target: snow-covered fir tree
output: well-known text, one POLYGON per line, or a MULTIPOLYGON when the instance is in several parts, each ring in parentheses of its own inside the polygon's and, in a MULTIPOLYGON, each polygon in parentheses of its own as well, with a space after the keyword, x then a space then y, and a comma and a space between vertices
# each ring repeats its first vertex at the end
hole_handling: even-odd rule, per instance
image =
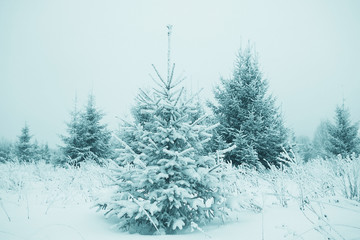
POLYGON ((294 147, 296 152, 301 158, 302 160, 306 162, 314 158, 314 148, 311 141, 309 137, 305 136, 297 136, 295 140, 296 144, 294 147))
POLYGON ((82 112, 77 110, 76 103, 74 110, 71 114, 71 121, 67 124, 68 128, 67 130, 68 134, 67 136, 61 136, 65 146, 61 147, 66 162, 72 165, 79 166, 79 164, 87 159, 92 159, 99 163, 101 163, 103 159, 108 157, 111 153, 110 142, 111 133, 107 129, 107 124, 101 124, 101 121, 104 115, 101 111, 97 110, 95 106, 95 100, 94 95, 90 94, 85 108, 82 112))
MULTIPOLYGON (((194 119, 199 110, 194 97, 185 99, 184 95, 184 88, 180 87, 181 81, 174 80, 174 65, 170 66, 170 53, 168 59, 168 73, 166 78, 162 77, 154 66, 154 69, 158 79, 154 80, 157 86, 151 91, 141 91, 137 98, 137 104, 133 111, 134 123, 124 123, 117 138, 122 146, 119 150, 117 160, 119 167, 113 173, 114 184, 117 188, 110 200, 100 203, 98 207, 107 209, 106 215, 118 218, 117 227, 133 232, 138 232, 144 234, 170 234, 182 229, 194 228, 215 218, 225 217, 230 210, 229 202, 233 192, 234 183, 238 172, 215 155, 211 155, 204 151, 204 144, 211 139, 210 131, 218 125, 203 125, 207 116, 203 115, 198 118, 194 119)), ((169 40, 171 28, 169 26, 169 40)))
POLYGON ((111 134, 109 130, 107 130, 107 125, 101 123, 102 118, 104 117, 104 113, 97 109, 95 105, 95 99, 93 94, 89 94, 88 101, 85 110, 80 116, 81 123, 82 127, 82 134, 83 140, 85 144, 89 149, 89 151, 95 160, 99 163, 104 159, 111 155, 111 151, 110 142, 111 134))
POLYGON ((51 153, 47 142, 46 144, 42 145, 41 150, 41 159, 45 161, 46 163, 50 163, 51 161, 51 153))
POLYGON ((324 158, 324 159, 329 157, 333 154, 330 154, 328 150, 329 140, 329 135, 328 131, 329 121, 321 121, 319 125, 316 129, 314 135, 312 143, 313 147, 313 154, 314 158, 319 157, 324 158))
POLYGON ((237 148, 226 155, 226 160, 231 161, 236 165, 246 163, 257 166, 260 162, 267 167, 269 162, 271 164, 276 164, 284 146, 287 147, 287 130, 284 126, 281 114, 275 105, 275 101, 272 96, 267 94, 268 86, 267 80, 263 78, 262 72, 260 71, 257 56, 253 49, 249 46, 243 50, 240 48, 236 61, 233 76, 229 79, 221 79, 221 84, 214 90, 216 103, 210 105, 217 119, 221 125, 218 131, 219 135, 218 139, 223 139, 227 144, 231 143, 235 143, 237 148))
POLYGON ((65 157, 64 158, 60 158, 59 160, 61 164, 65 163, 65 162, 70 164, 71 165, 75 165, 82 161, 83 159, 84 153, 87 149, 84 150, 81 144, 81 135, 80 128, 81 128, 79 116, 79 111, 77 107, 77 99, 75 99, 74 110, 70 113, 71 117, 71 121, 67 123, 67 136, 61 136, 62 142, 63 140, 64 146, 60 147, 61 151, 65 157))
POLYGON ((52 158, 51 154, 52 155, 50 150, 49 145, 50 144, 46 143, 42 146, 42 159, 45 160, 46 163, 50 163, 51 161, 51 156, 52 158))
POLYGON ((42 160, 41 147, 39 145, 38 141, 35 139, 32 144, 33 159, 37 159, 35 160, 38 161, 42 160))
POLYGON ((14 155, 13 145, 12 143, 6 140, 2 139, 1 141, 0 139, 0 163, 4 163, 13 160, 13 153, 14 155))
POLYGON ((51 155, 50 150, 47 143, 45 144, 38 144, 37 140, 35 140, 33 144, 33 153, 34 159, 36 159, 38 161, 45 161, 46 163, 50 163, 51 155))
POLYGON ((15 147, 16 148, 15 152, 16 156, 20 162, 30 162, 34 160, 33 157, 33 152, 34 154, 33 147, 33 143, 32 145, 31 140, 32 136, 30 134, 29 128, 27 124, 25 124, 21 131, 21 135, 19 137, 18 135, 18 140, 15 147))
POLYGON ((341 155, 343 158, 354 153, 358 154, 360 150, 359 148, 360 140, 358 135, 359 127, 357 123, 353 124, 351 123, 349 110, 348 110, 343 103, 342 106, 337 106, 335 113, 335 124, 329 123, 328 126, 328 143, 327 148, 330 153, 334 155, 341 155))

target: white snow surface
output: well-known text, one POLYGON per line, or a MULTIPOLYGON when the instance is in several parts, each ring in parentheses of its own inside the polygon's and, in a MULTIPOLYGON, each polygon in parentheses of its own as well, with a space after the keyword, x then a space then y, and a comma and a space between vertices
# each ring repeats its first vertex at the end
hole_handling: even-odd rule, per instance
MULTIPOLYGON (((0 164, 0 240, 53 240, 58 239, 91 240, 99 239, 110 240, 144 239, 164 240, 187 239, 191 240, 212 239, 250 239, 267 240, 300 239, 309 240, 328 239, 321 233, 323 229, 330 233, 336 239, 360 239, 360 204, 356 201, 347 199, 339 193, 325 195, 307 200, 311 202, 304 211, 300 210, 300 205, 298 199, 283 197, 286 205, 282 205, 271 184, 263 184, 257 175, 252 175, 253 179, 244 178, 244 188, 249 188, 245 196, 263 209, 262 211, 254 211, 249 207, 242 208, 239 212, 234 212, 232 220, 224 223, 219 220, 197 229, 176 235, 148 235, 130 234, 111 227, 116 223, 116 219, 106 219, 101 211, 97 212, 93 207, 98 197, 105 198, 112 191, 108 185, 110 181, 107 175, 110 169, 89 165, 79 169, 68 169, 58 168, 45 164, 31 164, 27 165, 11 164, 0 164)), ((287 192, 296 191, 291 185, 292 182, 283 181, 287 192)), ((241 202, 248 200, 244 198, 241 202)))

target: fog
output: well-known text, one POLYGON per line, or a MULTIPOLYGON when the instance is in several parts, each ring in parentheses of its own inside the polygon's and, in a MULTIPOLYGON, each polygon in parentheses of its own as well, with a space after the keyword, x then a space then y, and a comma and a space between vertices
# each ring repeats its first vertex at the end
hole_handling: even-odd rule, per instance
POLYGON ((269 92, 275 96, 283 114, 286 125, 297 134, 311 137, 321 120, 333 118, 336 105, 344 102, 350 110, 353 121, 360 121, 360 70, 360 1, 183 1, 155 0, 142 1, 58 0, 50 1, 0 0, 0 137, 15 141, 25 123, 29 124, 32 135, 41 143, 49 142, 50 147, 60 143, 59 134, 66 134, 65 122, 70 120, 69 112, 73 109, 75 95, 80 105, 86 103, 88 93, 94 92, 97 107, 107 113, 104 119, 112 130, 116 128, 120 117, 127 116, 140 87, 152 87, 153 83, 149 76, 153 71, 150 64, 155 64, 165 75, 167 47, 167 24, 173 24, 172 45, 172 59, 176 64, 176 74, 183 74, 187 77, 185 84, 191 92, 203 88, 201 99, 212 99, 212 89, 219 83, 220 77, 230 77, 237 50, 249 42, 255 45, 263 72, 269 83, 269 92))

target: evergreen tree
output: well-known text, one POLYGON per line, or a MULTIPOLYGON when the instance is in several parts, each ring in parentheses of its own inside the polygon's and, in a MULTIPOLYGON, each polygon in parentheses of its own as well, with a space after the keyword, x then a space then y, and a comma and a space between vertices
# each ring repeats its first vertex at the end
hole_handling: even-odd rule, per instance
POLYGON ((39 145, 38 140, 37 142, 36 138, 32 144, 32 158, 37 161, 38 161, 42 160, 41 147, 39 145))
POLYGON ((35 140, 33 145, 34 159, 37 159, 39 161, 45 161, 46 163, 50 163, 51 155, 50 150, 47 143, 45 144, 40 144, 40 146, 36 140, 35 140))
POLYGON ((110 156, 111 152, 110 143, 109 143, 111 135, 107 129, 107 125, 99 123, 105 115, 96 109, 94 96, 90 94, 84 111, 80 112, 77 111, 76 104, 74 110, 71 114, 72 118, 70 123, 67 124, 68 128, 68 136, 63 136, 62 139, 65 145, 61 149, 66 157, 65 161, 72 165, 79 166, 79 164, 87 159, 92 159, 99 163, 101 163, 104 158, 110 156))
POLYGON ((309 160, 314 158, 314 148, 309 138, 305 136, 300 136, 296 138, 296 151, 305 162, 309 161, 309 160))
POLYGON ((27 124, 25 124, 21 131, 21 135, 19 136, 18 137, 18 141, 16 145, 16 155, 19 161, 24 162, 29 162, 33 161, 33 146, 31 143, 31 138, 32 136, 30 135, 29 128, 27 124))
POLYGON ((107 124, 101 124, 101 121, 104 115, 101 111, 97 110, 95 106, 95 100, 94 95, 90 94, 88 100, 87 106, 80 116, 81 134, 83 138, 82 141, 84 144, 84 146, 88 148, 89 152, 97 162, 101 164, 101 160, 106 158, 110 156, 111 152, 110 142, 111 134, 107 129, 107 124))
POLYGON ((51 153, 48 145, 47 143, 43 145, 42 144, 41 151, 41 158, 43 161, 44 159, 46 163, 50 163, 51 161, 51 153))
POLYGON ((87 148, 83 149, 83 144, 81 144, 81 128, 79 116, 79 112, 77 108, 77 98, 75 101, 74 110, 70 113, 71 117, 71 121, 67 124, 67 131, 68 135, 66 136, 61 136, 63 143, 64 141, 64 146, 59 147, 66 158, 60 158, 59 160, 61 164, 65 163, 66 162, 70 164, 71 165, 77 165, 82 161, 84 160, 85 156, 84 157, 85 153, 89 150, 87 148))
POLYGON ((336 155, 340 155, 344 157, 353 153, 359 154, 359 141, 358 132, 359 128, 358 124, 352 124, 350 120, 350 114, 349 110, 345 108, 344 104, 340 107, 336 107, 335 124, 329 123, 328 128, 328 133, 329 139, 328 150, 331 154, 336 155))
POLYGON ((13 147, 12 143, 3 139, 0 142, 0 163, 4 163, 12 160, 13 156, 13 147))
POLYGON ((194 119, 199 108, 194 102, 194 98, 184 99, 183 88, 178 89, 179 82, 173 80, 174 66, 170 69, 170 60, 168 60, 168 76, 165 80, 154 67, 159 80, 155 80, 159 87, 149 92, 142 91, 138 96, 136 107, 133 111, 134 115, 134 123, 124 123, 118 139, 124 147, 119 150, 118 162, 120 166, 114 173, 115 184, 118 188, 111 199, 106 203, 99 204, 100 207, 108 209, 107 215, 119 218, 118 227, 134 232, 146 234, 174 233, 176 230, 196 226, 226 214, 229 209, 226 200, 230 195, 231 179, 238 173, 213 155, 205 154, 203 145, 211 138, 210 131, 218 125, 209 126, 203 124, 206 116, 194 119))
POLYGON ((329 142, 329 138, 328 127, 330 123, 327 121, 322 121, 315 131, 313 140, 312 142, 314 154, 314 157, 328 158, 332 154, 329 154, 328 149, 329 142))
POLYGON ((219 139, 223 139, 227 144, 235 143, 237 148, 226 155, 226 160, 231 161, 236 165, 246 163, 257 166, 260 162, 267 167, 269 162, 271 164, 276 164, 283 148, 287 146, 287 129, 284 127, 282 118, 272 96, 267 95, 268 85, 267 81, 263 78, 262 73, 259 68, 257 57, 249 45, 245 50, 240 50, 236 60, 235 67, 232 78, 228 79, 221 79, 221 84, 215 90, 215 94, 216 104, 210 104, 215 116, 222 126, 218 129, 219 139))

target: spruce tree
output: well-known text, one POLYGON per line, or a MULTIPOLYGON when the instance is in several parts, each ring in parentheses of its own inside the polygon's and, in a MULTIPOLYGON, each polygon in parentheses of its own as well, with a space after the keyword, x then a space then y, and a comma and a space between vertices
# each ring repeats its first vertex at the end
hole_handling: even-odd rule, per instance
POLYGON ((321 122, 315 131, 314 136, 312 143, 313 147, 314 157, 320 157, 325 159, 326 158, 330 157, 331 155, 328 150, 329 142, 329 135, 328 131, 329 121, 321 121, 321 122))
MULTIPOLYGON (((204 144, 211 139, 210 131, 218 125, 209 126, 204 124, 206 116, 194 119, 199 109, 193 98, 184 99, 184 88, 179 87, 180 81, 174 81, 174 65, 170 66, 170 52, 168 58, 168 71, 167 78, 163 78, 154 66, 154 68, 159 80, 154 80, 158 86, 151 91, 141 91, 137 98, 137 104, 133 111, 134 123, 123 123, 118 139, 122 146, 117 159, 119 166, 113 173, 114 184, 117 188, 111 199, 99 206, 108 210, 107 215, 118 218, 118 227, 133 232, 139 232, 143 234, 153 234, 172 233, 185 228, 196 227, 209 221, 214 218, 223 216, 230 211, 226 199, 231 195, 232 179, 238 174, 220 159, 204 151, 204 144)), ((171 27, 169 27, 169 38, 170 40, 171 27)))
POLYGON ((41 159, 45 161, 46 163, 50 163, 51 161, 51 153, 47 142, 46 144, 42 145, 41 150, 41 159))
POLYGON ((71 165, 79 165, 79 163, 85 159, 85 154, 88 150, 83 148, 83 144, 81 144, 81 128, 79 114, 80 114, 77 108, 77 98, 75 101, 74 110, 70 113, 71 117, 71 121, 67 123, 67 130, 68 136, 61 136, 64 146, 59 147, 65 157, 60 159, 60 164, 67 163, 71 165))
POLYGON ((295 138, 296 144, 295 149, 297 153, 298 153, 302 160, 306 162, 314 158, 314 148, 311 141, 310 140, 307 136, 300 136, 295 138))
POLYGON ((216 104, 210 104, 214 114, 221 125, 218 131, 219 136, 218 139, 223 139, 226 144, 236 143, 237 148, 226 155, 226 160, 230 161, 237 165, 244 163, 257 166, 260 162, 267 167, 269 162, 271 164, 276 164, 283 148, 287 146, 287 131, 283 124, 282 118, 278 108, 275 105, 275 100, 272 96, 267 94, 268 86, 267 80, 263 78, 262 72, 260 71, 258 61, 256 54, 250 46, 245 49, 239 51, 236 61, 232 77, 229 79, 221 79, 221 84, 214 90, 215 96, 216 104))
POLYGON ((4 139, 1 139, 0 142, 0 163, 4 163, 13 160, 13 144, 10 142, 4 139))
POLYGON ((72 119, 67 125, 68 136, 62 136, 62 138, 64 145, 61 149, 66 158, 65 159, 66 162, 72 165, 79 166, 81 162, 85 161, 87 159, 92 159, 99 163, 102 163, 103 159, 108 157, 111 153, 110 143, 109 143, 111 135, 107 128, 107 124, 101 124, 101 121, 104 115, 102 112, 96 109, 94 96, 90 93, 86 107, 83 111, 78 111, 76 105, 74 110, 71 114, 72 119))
POLYGON ((40 144, 40 146, 36 140, 35 140, 33 144, 34 159, 36 159, 39 161, 43 161, 46 163, 50 163, 51 157, 50 149, 49 148, 47 143, 45 144, 40 144))
POLYGON ((80 114, 80 124, 81 126, 80 131, 83 138, 82 140, 84 147, 88 148, 89 153, 99 164, 104 159, 110 156, 111 152, 110 142, 111 134, 107 129, 107 124, 101 124, 101 121, 104 116, 104 113, 97 109, 95 105, 95 99, 93 94, 89 94, 88 101, 84 111, 80 114))
POLYGON ((25 124, 21 131, 21 135, 19 136, 18 137, 18 141, 16 144, 16 155, 19 161, 22 162, 29 162, 33 161, 33 145, 31 144, 31 140, 32 136, 30 135, 29 128, 27 124, 25 124))
POLYGON ((346 109, 343 103, 341 107, 337 106, 335 113, 335 124, 329 123, 328 126, 328 150, 331 154, 336 155, 340 155, 344 157, 353 153, 359 154, 359 141, 358 132, 359 128, 358 123, 352 124, 350 120, 350 113, 348 109, 346 109))

